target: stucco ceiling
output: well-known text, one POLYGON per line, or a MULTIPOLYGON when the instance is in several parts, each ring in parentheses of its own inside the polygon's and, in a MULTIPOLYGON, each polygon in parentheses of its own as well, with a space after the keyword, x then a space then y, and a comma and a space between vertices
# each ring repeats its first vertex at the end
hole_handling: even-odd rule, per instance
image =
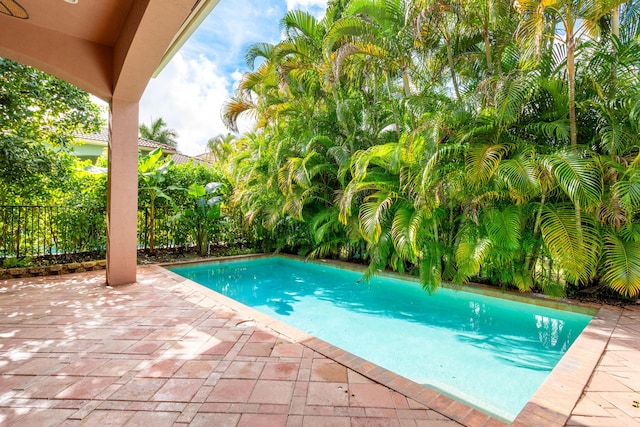
POLYGON ((15 0, 30 16, 24 21, 30 25, 44 28, 107 46, 113 46, 117 39, 124 21, 130 10, 134 0, 78 0, 75 4, 62 0, 15 0))
POLYGON ((0 57, 6 57, 40 69, 70 82, 108 101, 114 97, 130 101, 137 101, 142 94, 149 80, 161 64, 165 64, 219 0, 0 0, 0 57))

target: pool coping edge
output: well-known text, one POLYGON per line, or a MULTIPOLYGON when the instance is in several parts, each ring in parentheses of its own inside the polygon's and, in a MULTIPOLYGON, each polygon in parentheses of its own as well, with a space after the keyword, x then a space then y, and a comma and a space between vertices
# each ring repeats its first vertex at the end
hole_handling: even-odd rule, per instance
MULTIPOLYGON (((507 425, 504 421, 430 388, 407 379, 265 314, 168 270, 167 266, 203 263, 217 263, 233 260, 265 258, 276 256, 300 261, 305 259, 285 254, 251 254, 191 262, 169 263, 158 265, 162 271, 180 280, 191 288, 213 295, 218 301, 240 313, 249 315, 261 325, 270 329, 321 354, 370 379, 402 394, 464 425, 507 425), (466 419, 473 420, 470 424, 466 423, 466 419), (468 408, 466 413, 460 406, 468 408)), ((622 313, 621 309, 608 306, 596 306, 588 304, 582 306, 585 310, 571 310, 584 313, 597 310, 592 319, 511 424, 515 426, 562 425, 566 423, 589 381, 605 349, 622 313)), ((510 295, 509 299, 536 304, 561 309, 572 304, 564 301, 541 300, 536 296, 526 296, 510 295)), ((472 292, 502 297, 507 293, 478 286, 472 292)), ((360 272, 360 267, 337 261, 336 265, 360 272)), ((406 279, 405 275, 384 272, 382 276, 406 279)), ((308 260, 314 263, 335 263, 331 261, 308 260)))
POLYGON ((512 423, 515 426, 550 425, 565 425, 580 398, 605 350, 616 326, 622 314, 622 310, 616 307, 602 306, 555 367, 512 423))

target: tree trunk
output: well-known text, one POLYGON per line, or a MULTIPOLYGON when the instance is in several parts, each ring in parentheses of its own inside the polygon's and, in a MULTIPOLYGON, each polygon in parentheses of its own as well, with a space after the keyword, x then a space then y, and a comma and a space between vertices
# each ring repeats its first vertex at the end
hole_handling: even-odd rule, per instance
POLYGON ((206 230, 206 229, 202 231, 202 233, 201 240, 199 244, 200 248, 200 256, 204 257, 208 255, 208 234, 206 230))
POLYGON ((396 127, 396 132, 398 140, 400 142, 401 134, 401 130, 400 121, 397 110, 396 105, 394 101, 390 77, 388 72, 385 72, 385 78, 386 78, 388 94, 391 105, 395 123, 396 127))
POLYGON ((540 203, 540 206, 536 214, 536 218, 534 226, 533 235, 534 240, 533 247, 526 266, 527 270, 533 279, 535 276, 535 266, 536 266, 542 244, 542 238, 539 234, 541 219, 542 212, 545 204, 546 198, 546 194, 543 190, 540 203))
POLYGON ((616 93, 617 79, 617 43, 619 42, 620 32, 620 13, 619 6, 615 6, 612 11, 612 27, 611 32, 612 36, 612 54, 614 61, 611 68, 610 83, 609 96, 614 97, 616 93))
POLYGON ((202 224, 199 220, 195 225, 195 236, 196 250, 199 255, 203 257, 207 255, 207 249, 208 243, 205 229, 206 225, 202 224))
POLYGON ((487 22, 483 22, 482 34, 484 40, 485 54, 487 65, 487 71, 490 76, 494 76, 494 71, 491 50, 491 46, 489 38, 489 33, 488 26, 487 22))
POLYGON ((447 39, 446 41, 447 55, 448 63, 450 71, 453 86, 456 97, 456 101, 460 99, 460 94, 457 80, 454 67, 453 55, 453 51, 451 45, 451 41, 447 39))
POLYGON ((569 112, 570 128, 570 134, 571 146, 575 149, 577 142, 577 124, 576 120, 575 97, 575 41, 573 35, 568 32, 567 35, 567 67, 569 112))
POLYGON ((410 89, 410 85, 409 76, 405 65, 402 67, 403 87, 404 95, 405 97, 409 97, 411 93, 410 89))

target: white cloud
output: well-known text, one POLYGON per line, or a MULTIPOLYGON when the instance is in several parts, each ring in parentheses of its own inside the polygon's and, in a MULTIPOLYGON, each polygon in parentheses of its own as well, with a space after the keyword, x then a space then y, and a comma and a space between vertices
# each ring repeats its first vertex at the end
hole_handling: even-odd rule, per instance
POLYGON ((239 72, 241 71, 235 70, 231 75, 231 79, 232 79, 234 83, 234 87, 237 83, 239 83, 243 76, 243 73, 239 72))
POLYGON ((237 69, 247 69, 244 56, 247 47, 254 43, 259 42, 277 43, 281 37, 279 22, 285 12, 285 0, 263 0, 259 2, 252 0, 221 0, 183 48, 182 52, 188 57, 203 54, 212 60, 227 74, 237 69))
POLYGON ((318 7, 324 10, 327 5, 327 0, 286 0, 287 8, 288 10, 292 10, 297 8, 301 9, 308 10, 313 7, 318 7))
POLYGON ((150 124, 152 120, 162 117, 169 127, 178 133, 178 148, 183 154, 196 155, 204 152, 208 139, 227 131, 220 116, 222 105, 229 96, 227 79, 218 69, 215 63, 202 55, 196 58, 187 58, 179 52, 157 78, 151 80, 140 102, 140 123, 150 124))

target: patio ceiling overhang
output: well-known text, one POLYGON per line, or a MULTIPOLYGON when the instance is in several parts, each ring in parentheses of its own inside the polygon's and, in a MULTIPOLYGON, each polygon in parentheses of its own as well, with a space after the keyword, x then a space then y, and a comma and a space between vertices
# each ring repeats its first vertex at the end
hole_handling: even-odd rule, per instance
POLYGON ((150 79, 162 69, 207 15, 220 0, 0 0, 0 56, 32 66, 71 83, 108 102, 110 106, 109 129, 109 164, 107 220, 107 282, 112 285, 131 283, 136 281, 137 171, 138 114, 140 99, 150 79))
POLYGON ((139 101, 150 78, 155 74, 159 67, 165 65, 218 2, 220 0, 110 0, 106 1, 84 0, 0 0, 0 11, 4 10, 1 4, 21 6, 28 17, 18 17, 0 13, 0 55, 37 68, 71 83, 108 102, 114 97, 122 100, 139 101))

